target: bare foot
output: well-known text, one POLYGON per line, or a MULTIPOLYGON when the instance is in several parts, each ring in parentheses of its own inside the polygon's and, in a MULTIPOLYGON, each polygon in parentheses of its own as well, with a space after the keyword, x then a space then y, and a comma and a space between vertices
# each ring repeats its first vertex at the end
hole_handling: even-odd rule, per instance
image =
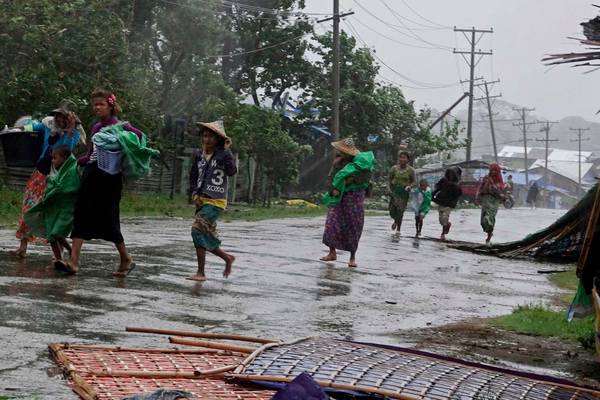
POLYGON ((76 274, 78 271, 78 266, 70 261, 68 261, 65 263, 66 269, 65 273, 66 272, 70 274, 76 274))
POLYGON ((234 256, 230 255, 229 254, 228 258, 225 263, 225 268, 223 272, 223 277, 228 278, 228 277, 231 273, 233 262, 234 262, 236 258, 234 256))
POLYGON ((131 257, 128 257, 127 261, 121 263, 118 270, 112 274, 114 275, 112 276, 119 277, 124 277, 128 275, 136 266, 136 265, 131 257))
POLYGON ((201 282, 206 281, 207 279, 205 275, 196 274, 194 275, 185 279, 190 280, 201 282))
POLYGON ((336 261, 337 258, 336 254, 335 254, 330 253, 325 256, 320 258, 321 261, 329 262, 330 261, 336 261))
POLYGON ((16 257, 21 259, 26 257, 26 250, 21 249, 17 249, 10 252, 10 254, 16 256, 16 257))
POLYGON ((348 264, 348 267, 354 268, 358 267, 357 262, 356 264, 356 260, 350 260, 348 264))
POLYGON ((440 236, 440 240, 442 241, 446 241, 446 237, 445 234, 443 234, 440 236))

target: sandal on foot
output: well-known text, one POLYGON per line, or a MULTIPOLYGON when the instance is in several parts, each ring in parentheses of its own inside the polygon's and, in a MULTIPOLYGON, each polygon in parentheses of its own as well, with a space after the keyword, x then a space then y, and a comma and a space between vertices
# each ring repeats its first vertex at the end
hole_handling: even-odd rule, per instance
POLYGON ((133 262, 129 265, 129 268, 124 270, 119 270, 113 273, 113 276, 118 277, 125 277, 129 275, 135 268, 137 263, 133 262))

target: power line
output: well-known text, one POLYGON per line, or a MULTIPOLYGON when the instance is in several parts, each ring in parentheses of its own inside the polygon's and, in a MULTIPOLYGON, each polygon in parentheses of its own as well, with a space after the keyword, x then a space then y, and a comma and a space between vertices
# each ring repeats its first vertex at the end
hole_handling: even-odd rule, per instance
MULTIPOLYGON (((329 13, 309 13, 298 11, 284 11, 266 8, 257 6, 253 6, 248 4, 232 1, 222 0, 218 0, 217 2, 223 5, 232 6, 249 11, 268 13, 275 15, 287 14, 290 15, 308 15, 325 16, 332 15, 329 13)), ((202 0, 195 0, 200 1, 202 0)))
MULTIPOLYGON (((390 23, 384 20, 359 3, 357 0, 353 0, 355 4, 359 7, 365 12, 374 18, 387 26, 402 35, 409 38, 423 42, 435 48, 443 49, 447 47, 449 51, 451 49, 447 46, 441 45, 425 41, 414 36, 414 32, 411 31, 412 35, 409 34, 400 30, 398 26, 390 23)), ((402 28, 407 29, 405 25, 402 28)))
POLYGON ((232 57, 249 54, 255 53, 271 49, 288 43, 302 38, 310 34, 310 32, 288 39, 284 41, 252 50, 233 53, 217 55, 207 56, 207 58, 221 58, 232 57))
MULTIPOLYGON (((413 79, 403 74, 387 64, 387 63, 378 56, 375 51, 371 51, 371 55, 377 60, 384 66, 397 75, 402 78, 414 84, 422 87, 430 89, 451 87, 457 85, 457 83, 449 84, 442 84, 442 85, 423 82, 413 79)), ((357 37, 365 46, 365 47, 370 48, 366 42, 362 38, 349 20, 344 21, 357 37)))
POLYGON ((453 28, 449 26, 445 26, 440 24, 425 17, 419 13, 408 4, 406 0, 401 0, 404 5, 416 15, 425 21, 445 29, 451 29, 453 28))
MULTIPOLYGON (((165 4, 175 5, 176 6, 193 10, 205 11, 209 10, 205 7, 201 7, 195 6, 188 4, 179 3, 175 1, 163 0, 158 0, 165 4)), ((281 20, 281 15, 277 15, 273 13, 269 14, 274 16, 270 17, 260 16, 255 15, 251 17, 255 19, 266 20, 281 20)), ((305 20, 313 23, 317 22, 315 17, 309 18, 306 17, 310 14, 293 14, 297 16, 295 17, 295 21, 300 20, 305 20)), ((230 7, 223 4, 217 4, 211 1, 209 1, 212 6, 224 8, 228 8, 230 7)), ((223 11, 214 10, 220 15, 223 15, 223 11)), ((200 2, 207 0, 194 0, 200 2)))
MULTIPOLYGON (((431 50, 439 50, 438 48, 429 46, 421 46, 419 45, 402 42, 388 36, 376 30, 360 20, 354 16, 354 20, 361 25, 375 33, 380 36, 393 42, 404 46, 431 50)), ((446 49, 442 49, 440 50, 444 50, 446 49)))
POLYGON ((424 39, 420 36, 418 35, 402 21, 401 17, 383 0, 379 0, 392 14, 398 21, 398 22, 408 30, 416 40, 423 42, 432 46, 440 49, 451 50, 450 46, 446 46, 435 44, 424 39))

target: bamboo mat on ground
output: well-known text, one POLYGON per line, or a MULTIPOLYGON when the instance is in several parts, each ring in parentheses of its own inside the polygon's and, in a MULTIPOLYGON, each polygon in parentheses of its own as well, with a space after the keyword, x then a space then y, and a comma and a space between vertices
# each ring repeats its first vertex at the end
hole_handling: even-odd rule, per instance
POLYGON ((448 399, 473 400, 487 399, 502 400, 567 400, 584 400, 600 399, 600 392, 589 388, 579 386, 563 380, 456 360, 416 351, 321 338, 308 338, 289 343, 266 345, 246 359, 230 376, 240 381, 288 382, 305 370, 323 387, 380 395, 392 399, 414 400, 421 399, 444 400, 448 399))
POLYGON ((72 389, 84 400, 115 400, 136 394, 152 392, 160 388, 168 388, 185 390, 194 394, 198 399, 225 400, 233 399, 240 400, 270 400, 275 391, 262 389, 251 386, 225 382, 223 374, 200 376, 197 371, 216 370, 240 363, 247 355, 232 352, 209 350, 141 349, 130 349, 115 347, 57 344, 50 344, 50 351, 65 374, 72 389))

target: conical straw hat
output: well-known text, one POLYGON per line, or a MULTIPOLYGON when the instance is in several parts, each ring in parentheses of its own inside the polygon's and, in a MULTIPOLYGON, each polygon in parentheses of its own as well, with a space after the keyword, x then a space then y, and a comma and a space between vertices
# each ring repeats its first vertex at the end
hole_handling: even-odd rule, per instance
POLYGON ((198 122, 196 123, 198 126, 206 128, 210 130, 227 141, 227 142, 231 142, 231 138, 229 138, 225 132, 224 126, 222 121, 215 121, 211 122, 198 122))
POLYGON ((354 144, 354 140, 351 138, 346 138, 339 141, 332 142, 331 144, 334 148, 343 153, 348 155, 355 156, 361 152, 357 149, 354 144))

